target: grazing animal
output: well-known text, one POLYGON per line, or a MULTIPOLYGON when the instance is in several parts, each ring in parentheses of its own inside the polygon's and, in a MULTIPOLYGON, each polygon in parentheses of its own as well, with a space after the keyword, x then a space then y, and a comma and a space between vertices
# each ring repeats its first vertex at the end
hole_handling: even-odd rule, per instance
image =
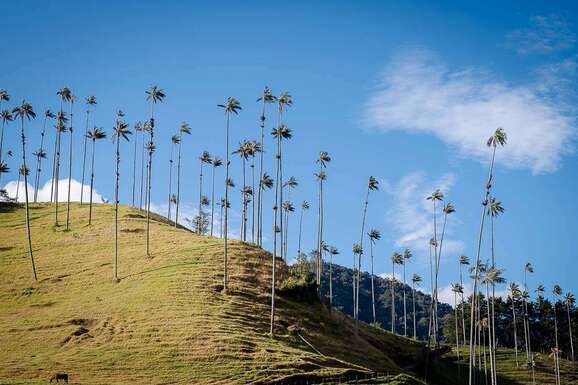
POLYGON ((57 383, 59 383, 61 379, 64 383, 68 384, 68 374, 66 373, 54 373, 49 379, 49 380, 51 384, 54 380, 57 383))

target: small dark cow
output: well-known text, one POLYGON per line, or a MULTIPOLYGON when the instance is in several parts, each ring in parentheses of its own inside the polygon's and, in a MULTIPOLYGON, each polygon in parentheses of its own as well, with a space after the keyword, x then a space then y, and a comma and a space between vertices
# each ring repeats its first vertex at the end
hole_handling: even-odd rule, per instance
POLYGON ((57 383, 59 383, 61 379, 64 383, 68 384, 68 374, 66 373, 54 373, 49 379, 49 380, 51 384, 54 380, 57 383))

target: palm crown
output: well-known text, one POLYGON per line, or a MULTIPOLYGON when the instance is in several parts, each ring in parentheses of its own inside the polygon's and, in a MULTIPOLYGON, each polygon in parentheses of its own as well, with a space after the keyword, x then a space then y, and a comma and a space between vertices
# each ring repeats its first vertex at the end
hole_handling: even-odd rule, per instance
POLYGON ((403 264, 403 258, 401 254, 397 252, 394 252, 391 257, 391 259, 392 263, 397 264, 403 264))
POLYGON ((49 109, 47 110, 46 110, 44 115, 45 115, 46 118, 54 118, 55 116, 55 114, 51 111, 49 109))
POLYGON ((414 256, 409 248, 405 248, 403 254, 403 258, 404 260, 408 260, 412 258, 414 256))
POLYGON ((355 254, 359 254, 359 255, 363 254, 363 249, 361 245, 356 243, 355 243, 352 248, 352 252, 355 254))
POLYGON ((212 161, 210 153, 207 151, 203 151, 199 159, 202 163, 205 163, 210 164, 212 161))
POLYGON ((292 98, 290 94, 286 91, 281 93, 279 97, 277 97, 278 107, 279 105, 279 110, 282 111, 288 107, 291 107, 293 104, 292 98))
POLYGON ((180 128, 180 132, 183 134, 191 134, 191 131, 188 123, 186 122, 182 122, 180 128))
POLYGON ((103 139, 106 137, 106 134, 103 129, 98 127, 94 127, 91 131, 87 132, 86 137, 94 141, 96 140, 103 139))
POLYGON ((165 95, 164 91, 157 86, 156 85, 149 88, 146 92, 147 95, 146 100, 150 101, 155 104, 158 102, 162 102, 165 97, 165 95))
POLYGON ((173 144, 179 144, 181 140, 179 134, 176 134, 171 137, 171 140, 173 144))
POLYGON ((71 90, 67 87, 64 87, 57 91, 57 95, 61 98, 62 101, 66 101, 68 102, 72 100, 72 94, 71 90))
POLYGON ((326 167, 326 163, 330 162, 331 160, 331 158, 328 152, 324 151, 321 151, 317 160, 316 159, 316 163, 318 163, 322 166, 320 167, 326 167))
POLYGON ((272 103, 276 101, 277 99, 271 92, 269 88, 266 86, 265 85, 262 96, 257 99, 258 103, 260 101, 262 101, 266 103, 272 103))
POLYGON ((373 228, 369 230, 368 235, 372 243, 376 243, 374 242, 381 239, 381 235, 378 229, 373 228))
POLYGON ((378 189, 379 182, 372 176, 370 176, 368 182, 368 189, 373 191, 378 189))
POLYGON ((94 96, 87 96, 85 100, 86 104, 89 105, 95 105, 97 104, 96 97, 94 96))
POLYGON ((298 186, 299 182, 298 181, 295 177, 291 176, 283 185, 283 187, 287 187, 294 188, 297 186, 298 186))
POLYGON ((263 177, 260 182, 261 186, 271 189, 273 186, 273 180, 266 172, 265 174, 264 172, 263 177))
MULTIPOLYGON (((129 139, 128 135, 131 135, 132 133, 129 129, 129 128, 128 124, 122 121, 117 121, 116 125, 113 128, 113 141, 117 138, 121 138, 121 137, 128 141, 129 139)), ((153 144, 149 142, 147 146, 153 144)), ((154 150, 154 145, 153 148, 154 150)), ((149 151, 148 147, 147 148, 149 151)))
POLYGON ((419 285, 419 284, 422 280, 421 276, 417 275, 419 274, 414 273, 412 277, 412 280, 413 284, 418 285, 419 285))
POLYGON ((216 168, 216 167, 220 167, 223 163, 222 160, 218 157, 214 157, 212 160, 212 166, 216 168))
POLYGON ((434 201, 436 200, 440 201, 443 200, 444 196, 444 194, 438 189, 435 190, 435 191, 431 193, 432 194, 425 199, 430 200, 434 201))
POLYGON ((532 263, 527 262, 529 263, 526 263, 525 268, 524 268, 526 272, 532 273, 534 272, 533 267, 531 264, 532 263))
POLYGON ((452 203, 448 202, 443 208, 443 212, 447 215, 454 213, 456 211, 455 208, 452 203))
POLYGON ((233 113, 238 114, 238 111, 242 109, 242 108, 239 101, 232 97, 228 97, 224 104, 220 104, 217 106, 223 108, 226 114, 233 113))
POLYGON ((503 213, 504 209, 500 201, 499 201, 495 199, 497 198, 493 197, 490 202, 490 204, 488 208, 487 213, 493 217, 495 217, 503 213))
POLYGON ((565 296, 565 300, 568 306, 571 307, 575 304, 575 299, 572 293, 568 292, 565 296))
POLYGON ((301 208, 305 210, 308 210, 310 207, 308 202, 307 201, 303 201, 301 205, 301 208))
POLYGON ((4 123, 8 122, 13 120, 13 117, 10 111, 8 110, 3 110, 0 114, 1 117, 4 123))
POLYGON ((559 296, 562 295, 562 290, 560 286, 556 284, 557 285, 554 285, 552 292, 555 296, 559 296))
POLYGON ((7 173, 11 170, 10 169, 6 163, 2 161, 1 163, 0 161, 0 173, 7 173))
POLYGON ((462 265, 469 265, 470 262, 468 257, 464 255, 461 255, 459 258, 459 263, 462 265))
POLYGON ((15 116, 20 118, 23 120, 24 118, 33 119, 37 116, 36 115, 31 104, 24 100, 23 100, 20 106, 17 107, 12 110, 12 112, 15 116))
POLYGON ((506 144, 507 140, 507 136, 503 129, 500 127, 498 128, 497 128, 493 135, 487 140, 487 146, 490 147, 497 147, 498 145, 503 146, 506 144))
POLYGON ((8 101, 10 100, 10 96, 6 90, 2 89, 0 89, 0 101, 8 101))
POLYGON ((282 123, 279 127, 275 128, 272 129, 271 134, 274 138, 281 139, 288 139, 292 138, 292 130, 282 123))

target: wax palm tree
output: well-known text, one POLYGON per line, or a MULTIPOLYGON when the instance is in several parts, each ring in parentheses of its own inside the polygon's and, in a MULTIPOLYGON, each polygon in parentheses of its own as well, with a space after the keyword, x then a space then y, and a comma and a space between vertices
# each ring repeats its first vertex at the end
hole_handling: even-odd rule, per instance
POLYGON ((394 252, 392 256, 391 255, 392 269, 391 289, 392 307, 392 322, 391 320, 392 333, 395 333, 395 281, 396 283, 395 274, 395 265, 403 264, 403 256, 397 252, 394 252))
POLYGON ((524 323, 525 345, 526 353, 526 361, 528 362, 532 360, 533 358, 531 350, 530 328, 527 305, 529 297, 528 291, 527 280, 527 274, 534 272, 533 266, 528 262, 524 267, 524 289, 522 297, 523 303, 524 315, 523 319, 524 323))
POLYGON ((221 217, 220 224, 220 238, 223 238, 223 219, 222 221, 223 215, 223 211, 225 206, 228 208, 230 208, 230 204, 228 201, 225 205, 225 202, 224 197, 221 197, 219 205, 220 209, 220 219, 221 217))
POLYGON ((221 159, 217 157, 213 157, 211 162, 212 168, 212 180, 211 201, 211 217, 210 234, 211 238, 213 235, 214 213, 215 197, 214 199, 215 193, 215 172, 218 167, 222 166, 223 163, 221 159))
MULTIPOLYGON (((275 201, 273 209, 274 213, 274 229, 279 223, 280 233, 280 255, 283 260, 284 258, 284 252, 282 243, 283 239, 283 212, 279 212, 279 208, 282 204, 283 191, 282 186, 283 186, 282 169, 282 139, 290 139, 292 136, 292 131, 286 126, 282 124, 272 130, 271 134, 276 140, 277 145, 276 156, 276 167, 275 190, 275 201)), ((274 233, 274 253, 276 253, 277 239, 276 241, 277 236, 274 233)), ((280 98, 277 102, 281 103, 280 98)), ((279 110, 282 110, 281 106, 279 110)))
POLYGON ((513 326, 514 338, 516 367, 519 367, 518 352, 517 333, 516 310, 516 302, 520 297, 521 293, 518 284, 511 282, 508 287, 508 289, 510 292, 510 297, 512 305, 513 326))
POLYGON ((246 190, 246 161, 249 155, 248 141, 245 140, 241 142, 240 141, 237 150, 233 151, 232 154, 238 154, 242 161, 241 163, 242 169, 242 179, 243 183, 241 188, 242 196, 242 209, 241 226, 240 230, 241 240, 246 241, 246 233, 245 235, 246 227, 246 201, 247 197, 246 190))
POLYGON ((354 293, 354 297, 353 308, 354 316, 356 323, 356 329, 357 331, 358 324, 358 320, 355 316, 357 313, 355 298, 356 288, 355 289, 356 280, 355 275, 356 275, 355 271, 357 267, 356 264, 356 256, 361 255, 362 255, 364 251, 362 246, 360 244, 356 243, 355 243, 352 248, 352 253, 354 258, 353 265, 354 275, 353 279, 354 293))
MULTIPOLYGON (((476 269, 477 269, 480 259, 484 224, 486 208, 493 183, 493 170, 496 151, 498 146, 504 146, 507 141, 507 136, 502 128, 497 128, 494 133, 487 141, 487 145, 491 150, 491 157, 486 185, 486 189, 482 203, 482 211, 477 245, 476 260, 476 269)), ((473 362, 474 357, 473 352, 473 340, 474 320, 475 302, 478 289, 477 282, 474 278, 473 282, 471 314, 470 325, 470 348, 469 371, 469 385, 472 385, 474 379, 473 362)), ((475 275, 477 277, 477 270, 475 275)))
POLYGON ((146 145, 145 132, 150 133, 151 129, 151 125, 149 120, 142 123, 142 127, 143 133, 142 132, 141 155, 141 159, 140 186, 139 209, 142 210, 146 207, 146 195, 147 187, 148 163, 145 163, 146 153, 146 145), (144 200, 142 199, 144 195, 144 200))
MULTIPOLYGON (((239 101, 232 97, 228 97, 225 103, 217 106, 224 109, 226 120, 226 148, 225 155, 226 153, 225 166, 225 195, 224 200, 227 204, 224 205, 224 229, 223 235, 224 241, 224 281, 223 290, 226 291, 228 282, 228 234, 227 236, 228 228, 228 207, 229 201, 228 197, 229 179, 229 138, 230 116, 232 113, 236 115, 242 109, 239 101)), ((274 289, 272 289, 272 301, 274 304, 274 289)), ((275 260, 273 257, 273 272, 275 269, 275 260)), ((272 310, 272 320, 274 316, 274 314, 272 310)))
POLYGON ((120 138, 130 141, 128 135, 132 134, 127 124, 123 121, 121 116, 117 116, 117 121, 113 129, 113 142, 116 142, 116 151, 115 149, 116 159, 115 184, 115 239, 114 256, 113 279, 115 282, 119 282, 118 273, 118 211, 119 199, 120 159, 120 138))
MULTIPOLYGON (((284 91, 277 98, 278 116, 277 133, 273 135, 277 140, 277 148, 278 178, 277 183, 279 186, 279 201, 274 204, 279 208, 284 201, 282 185, 284 180, 283 175, 282 150, 282 139, 291 139, 291 130, 284 125, 282 118, 283 112, 293 105, 293 101, 291 96, 288 91, 284 91)), ((279 212, 279 220, 280 236, 284 235, 284 224, 282 212, 279 212)), ((285 259, 284 251, 282 246, 280 252, 282 259, 285 259)), ((280 238, 281 242, 282 238, 280 238)))
POLYGON ((136 170, 138 145, 138 139, 139 133, 143 133, 144 129, 143 122, 138 121, 133 125, 135 133, 134 141, 133 164, 133 170, 132 193, 132 206, 135 207, 135 202, 136 182, 136 170))
POLYGON ((70 123, 68 128, 70 133, 69 150, 69 157, 68 178, 67 201, 66 227, 67 232, 69 230, 70 214, 70 202, 71 192, 72 170, 73 148, 73 113, 74 103, 76 102, 76 98, 73 94, 70 99, 70 123))
POLYGON ((376 324, 376 316, 375 297, 374 274, 374 257, 373 248, 376 242, 381 239, 381 234, 377 229, 371 228, 368 233, 368 236, 370 240, 370 249, 371 271, 371 290, 372 306, 373 324, 376 324))
POLYGON ((169 175, 168 198, 168 217, 169 221, 171 218, 172 192, 172 175, 174 159, 173 160, 175 146, 178 146, 180 143, 180 134, 176 134, 171 137, 171 149, 169 163, 169 175))
POLYGON ((21 176, 29 176, 30 174, 29 169, 23 165, 21 165, 18 171, 18 176, 17 187, 16 191, 15 200, 18 201, 19 193, 19 191, 21 176))
POLYGON ((406 296, 406 264, 412 257, 413 256, 411 252, 407 247, 404 251, 403 256, 403 295, 404 317, 404 336, 408 337, 407 336, 407 317, 406 296))
POLYGON ((203 151, 199 157, 200 167, 200 173, 199 194, 199 215, 202 216, 204 215, 202 208, 203 186, 203 165, 206 164, 211 164, 212 161, 210 153, 207 151, 203 151))
POLYGON ((166 95, 162 89, 155 85, 145 92, 146 94, 146 100, 150 102, 151 110, 148 130, 150 137, 150 142, 145 146, 148 154, 147 187, 147 208, 146 241, 146 255, 150 258, 150 214, 151 194, 152 172, 152 156, 154 152, 155 145, 154 144, 154 133, 155 125, 154 108, 156 104, 162 102, 166 95))
POLYGON ((422 282, 422 278, 418 274, 414 273, 412 277, 412 286, 413 292, 412 296, 413 304, 413 325, 414 339, 417 340, 417 329, 416 310, 416 300, 415 302, 416 294, 416 286, 418 286, 422 282))
MULTIPOLYGON (((354 317, 357 321, 359 310, 359 290, 361 274, 361 259, 362 255, 354 255, 353 287, 354 317), (356 263, 355 258, 357 258, 357 268, 356 263)), ((366 216, 369 196, 370 192, 378 189, 379 182, 371 175, 368 180, 364 203, 362 213, 362 220, 361 227, 360 244, 363 248, 364 244, 364 236, 366 216)))
MULTIPOLYGON (((26 162, 26 145, 24 125, 25 118, 29 120, 34 119, 36 115, 31 104, 24 100, 23 100, 20 106, 13 109, 12 112, 16 118, 20 118, 21 122, 21 128, 20 133, 22 149, 22 164, 25 170, 27 169, 26 162)), ((37 281, 37 277, 33 253, 32 246, 32 242, 30 225, 29 202, 28 187, 27 174, 25 171, 24 176, 25 198, 25 211, 27 234, 28 245, 33 277, 34 280, 37 281)))
POLYGON ((328 246, 327 248, 327 252, 328 252, 330 256, 329 273, 329 289, 330 309, 332 308, 333 292, 333 288, 332 290, 333 284, 332 285, 333 278, 333 272, 332 274, 333 266, 333 257, 339 254, 339 252, 337 248, 333 246, 328 246))
MULTIPOLYGON (((264 172, 264 158, 263 154, 264 150, 264 132, 266 117, 266 105, 276 102, 277 98, 271 94, 271 92, 268 87, 265 87, 262 96, 257 99, 257 102, 262 102, 262 112, 260 118, 260 141, 261 147, 260 156, 260 160, 259 181, 263 180, 264 172)), ((263 185, 259 184, 257 208, 258 212, 257 218, 258 222, 257 229, 257 233, 258 245, 262 247, 262 207, 263 185)))
POLYGON ((96 96, 89 96, 84 100, 87 106, 86 115, 86 119, 85 132, 83 136, 84 137, 83 152, 82 174, 81 185, 81 194, 80 203, 82 206, 83 202, 84 178, 85 174, 86 152, 87 143, 89 127, 89 120, 90 110, 91 106, 97 105, 96 96))
MULTIPOLYGON (((283 245, 285 260, 287 257, 288 234, 289 222, 289 212, 285 210, 284 212, 285 218, 285 232, 282 236, 283 241, 283 245)), ((291 190, 297 187, 299 183, 295 177, 291 176, 284 184, 283 182, 282 188, 288 188, 287 198, 286 202, 290 200, 290 194, 291 190)))
MULTIPOLYGON (((466 337, 465 326, 465 302, 464 295, 465 294, 461 293, 461 316, 463 340, 463 344, 465 345, 467 341, 466 337)), ((459 264, 460 282, 460 286, 464 289, 463 276, 463 267, 470 264, 468 256, 462 255, 458 258, 459 264)))
POLYGON ((51 199, 53 199, 55 203, 55 226, 58 226, 58 212, 59 190, 59 184, 60 160, 61 138, 63 133, 67 131, 66 125, 67 119, 64 112, 59 112, 57 115, 56 133, 55 144, 54 160, 53 167, 53 174, 51 190, 51 199))
MULTIPOLYGON (((180 196, 180 181, 181 159, 181 153, 182 139, 184 134, 191 135, 191 131, 188 122, 182 122, 179 130, 180 134, 179 135, 180 139, 178 144, 177 177, 177 188, 175 207, 176 205, 175 213, 175 217, 174 226, 177 227, 178 223, 179 210, 180 196)), ((214 201, 214 198, 210 201, 214 201)), ((213 174, 213 180, 214 176, 213 174)), ((213 181, 214 186, 214 180, 213 181)))
POLYGON ((329 162, 332 160, 328 152, 321 151, 316 162, 319 166, 319 172, 315 175, 319 184, 319 188, 318 219, 317 255, 316 274, 316 282, 319 295, 321 292, 321 277, 322 269, 321 246, 323 239, 323 219, 324 215, 323 210, 323 184, 326 179, 326 174, 324 170, 329 162))
POLYGON ((0 89, 0 111, 1 109, 2 103, 6 101, 10 101, 10 96, 7 90, 3 89, 0 89))
MULTIPOLYGON (((251 159, 250 167, 251 171, 251 183, 252 195, 255 191, 255 158, 256 154, 262 152, 262 148, 260 143, 254 140, 248 142, 248 153, 251 159)), ((254 245, 255 241, 255 199, 251 199, 251 241, 254 245)))
POLYGON ((0 134, 0 161, 4 160, 3 159, 3 150, 4 132, 9 122, 13 121, 13 116, 9 110, 4 110, 1 112, 2 124, 2 128, 0 134))
POLYGON ((495 349, 495 323, 493 314, 489 314, 494 308, 495 295, 490 296, 489 287, 491 284, 493 294, 495 291, 495 286, 503 283, 506 281, 502 276, 503 270, 498 269, 493 265, 486 273, 482 282, 486 284, 486 295, 488 303, 487 309, 489 328, 488 327, 489 347, 489 352, 491 363, 490 365, 493 385, 497 383, 495 349))
POLYGON ((439 258, 439 251, 438 246, 440 246, 442 241, 438 242, 437 233, 437 217, 436 202, 441 202, 444 198, 444 194, 438 189, 437 189, 425 198, 431 200, 433 205, 433 235, 432 240, 434 241, 429 243, 433 246, 433 263, 434 263, 432 297, 431 315, 433 336, 437 346, 438 342, 438 326, 437 311, 438 307, 437 294, 437 288, 439 264, 438 262, 439 258))
POLYGON ((574 351, 573 340, 572 325, 571 314, 571 310, 575 304, 575 299, 572 293, 568 292, 567 292, 564 298, 564 301, 566 305, 567 315, 568 319, 569 333, 571 353, 570 356, 571 361, 575 361, 574 351))
MULTIPOLYGON (((34 201, 36 204, 37 200, 40 177, 41 173, 42 159, 46 159, 47 155, 44 149, 44 141, 46 129, 46 124, 48 120, 54 118, 56 115, 49 110, 45 110, 44 116, 43 127, 41 133, 41 141, 39 150, 36 151, 34 155, 37 157, 36 172, 35 182, 34 187, 34 201)), ((1 160, 1 153, 0 158, 1 160)))
POLYGON ((556 284, 553 288, 552 292, 554 296, 553 312, 554 316, 555 334, 556 361, 556 374, 557 384, 560 385, 560 380, 559 357, 559 344, 558 339, 557 316, 557 306, 559 299, 562 294, 562 290, 560 286, 556 284))
POLYGON ((284 243, 285 253, 284 251, 285 259, 287 256, 287 248, 288 228, 288 223, 289 213, 296 211, 291 201, 287 200, 283 203, 283 204, 282 208, 285 214, 286 219, 285 224, 286 224, 285 229, 285 238, 284 243))
POLYGON ((309 210, 310 206, 308 202, 304 200, 301 205, 300 219, 299 224, 298 248, 297 257, 301 257, 302 252, 301 249, 302 231, 303 215, 305 210, 309 210))
POLYGON ((86 133, 86 137, 92 141, 92 150, 91 173, 90 189, 89 208, 89 219, 88 224, 91 225, 92 213, 93 194, 94 184, 94 175, 95 177, 94 171, 95 151, 95 147, 96 141, 106 138, 106 134, 101 128, 95 127, 91 130, 86 133))
POLYGON ((455 328, 456 348, 456 352, 458 360, 460 359, 459 348, 459 343, 458 320, 458 307, 457 298, 458 294, 462 295, 463 293, 463 287, 458 283, 453 283, 455 284, 451 284, 451 289, 454 294, 454 314, 455 328))

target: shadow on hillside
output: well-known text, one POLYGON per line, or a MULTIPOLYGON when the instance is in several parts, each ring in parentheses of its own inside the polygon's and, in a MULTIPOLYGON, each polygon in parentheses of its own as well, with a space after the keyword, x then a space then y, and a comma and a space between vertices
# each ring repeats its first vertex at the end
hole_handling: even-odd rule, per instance
POLYGON ((12 202, 0 202, 0 213, 7 213, 16 211, 20 206, 20 204, 12 202))

